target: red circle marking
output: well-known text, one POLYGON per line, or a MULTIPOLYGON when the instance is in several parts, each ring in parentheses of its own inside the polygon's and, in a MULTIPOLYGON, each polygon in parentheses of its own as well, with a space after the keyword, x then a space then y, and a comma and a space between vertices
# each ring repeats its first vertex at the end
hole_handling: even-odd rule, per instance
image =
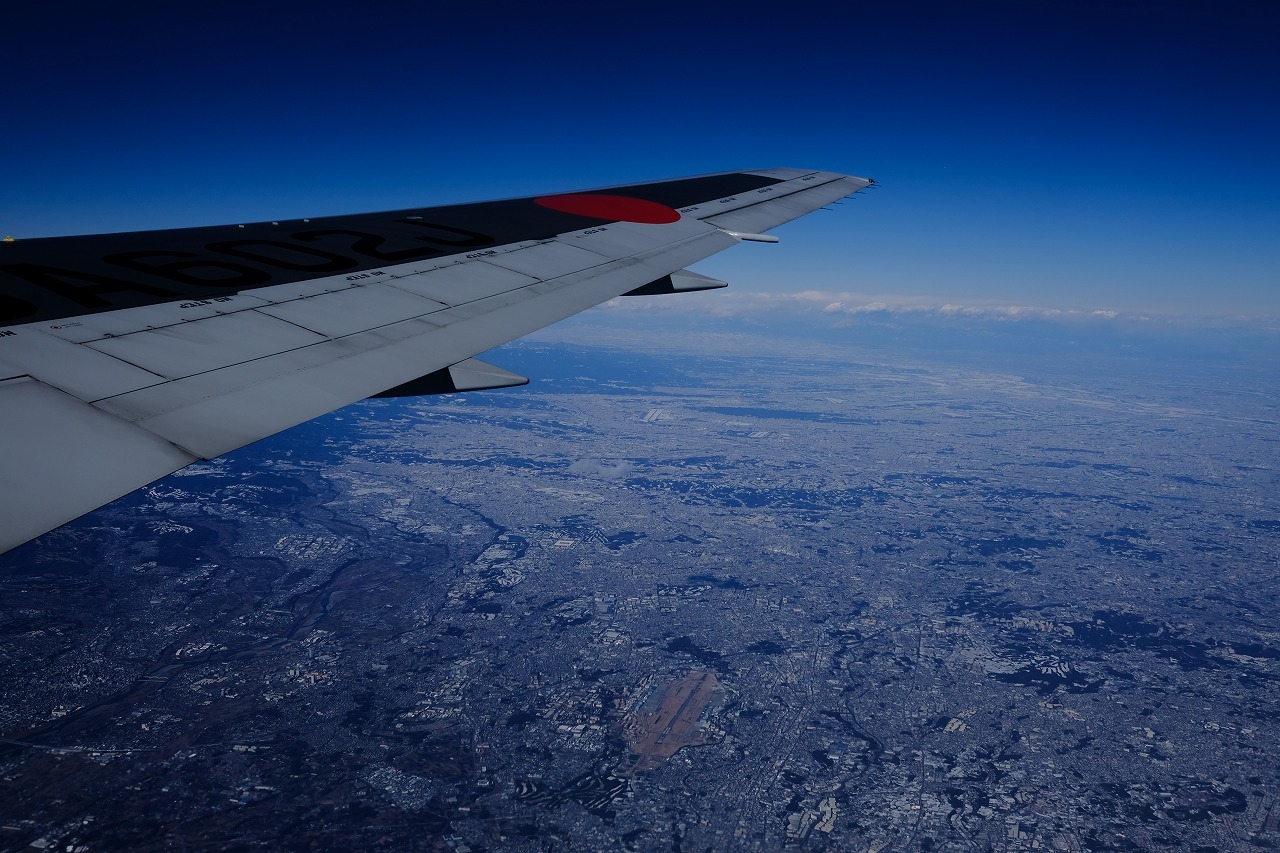
POLYGON ((586 193, 538 197, 534 199, 536 204, 557 211, 606 220, 653 224, 665 224, 680 220, 679 212, 665 205, 647 200, 615 195, 586 193))

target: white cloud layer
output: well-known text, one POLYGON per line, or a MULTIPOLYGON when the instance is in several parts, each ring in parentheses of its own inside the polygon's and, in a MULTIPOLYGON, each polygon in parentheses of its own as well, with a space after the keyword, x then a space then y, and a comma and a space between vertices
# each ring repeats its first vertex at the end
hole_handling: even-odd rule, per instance
MULTIPOLYGON (((840 318, 910 316, 963 317, 991 320, 1112 320, 1122 317, 1121 312, 1105 308, 1068 309, 977 300, 961 303, 930 296, 878 295, 818 290, 777 293, 719 290, 710 295, 694 294, 644 298, 621 297, 606 304, 610 311, 653 311, 706 314, 719 317, 746 317, 771 315, 779 312, 798 313, 820 313, 840 318)), ((1147 319, 1141 315, 1124 315, 1125 319, 1147 319)))

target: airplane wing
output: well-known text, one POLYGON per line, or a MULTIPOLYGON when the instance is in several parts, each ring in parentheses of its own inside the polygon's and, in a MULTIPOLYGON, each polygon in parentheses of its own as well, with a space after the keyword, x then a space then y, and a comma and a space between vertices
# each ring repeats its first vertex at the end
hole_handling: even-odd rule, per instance
POLYGON ((500 387, 528 381, 472 356, 620 295, 680 292, 724 285, 682 268, 771 228, 868 187, 869 179, 811 170, 773 169, 719 174, 549 196, 359 215, 198 228, 0 242, 0 553, 199 459, 209 459, 369 396, 434 393, 500 387))

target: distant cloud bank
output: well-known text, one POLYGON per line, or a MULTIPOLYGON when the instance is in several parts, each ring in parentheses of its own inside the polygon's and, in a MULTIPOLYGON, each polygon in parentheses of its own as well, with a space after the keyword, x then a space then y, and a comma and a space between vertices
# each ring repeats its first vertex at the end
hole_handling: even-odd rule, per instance
POLYGON ((914 320, 967 320, 993 322, 1046 321, 1070 325, 1118 323, 1142 326, 1185 326, 1213 328, 1245 326, 1266 332, 1280 331, 1280 317, 1232 314, 1139 312, 1113 309, 1105 306, 1066 308, 1029 304, 1016 304, 995 300, 969 300, 962 302, 930 296, 873 294, 819 290, 768 293, 730 289, 665 297, 620 297, 606 304, 608 311, 633 312, 661 312, 670 316, 689 315, 730 318, 762 318, 826 316, 837 323, 890 322, 914 320))
POLYGON ((996 303, 972 304, 941 303, 927 298, 910 298, 891 301, 861 297, 835 299, 822 309, 825 314, 935 314, 943 316, 969 316, 990 319, 1071 319, 1080 318, 1113 319, 1120 315, 1118 311, 1104 309, 1083 310, 1077 309, 1059 309, 1040 306, 1014 305, 996 303))
MULTIPOLYGON (((894 358, 926 357, 928 353, 947 352, 948 357, 1044 358, 1057 359, 1086 353, 1091 357, 1173 358, 1280 364, 1280 321, 1273 317, 1182 314, 1128 311, 1105 306, 1068 307, 908 295, 871 294, 814 289, 788 292, 764 292, 729 289, 701 293, 647 297, 621 297, 585 314, 531 336, 536 340, 669 350, 674 344, 692 351, 718 353, 804 352, 821 358, 848 346, 858 351, 858 358, 876 358, 875 352, 895 352, 894 358)), ((619 476, 598 460, 583 460, 573 472, 594 477, 619 476)))

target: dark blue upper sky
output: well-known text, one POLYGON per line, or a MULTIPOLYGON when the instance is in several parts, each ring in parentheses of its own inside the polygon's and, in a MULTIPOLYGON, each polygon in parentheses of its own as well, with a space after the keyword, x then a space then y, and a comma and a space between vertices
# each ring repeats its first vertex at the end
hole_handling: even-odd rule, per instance
POLYGON ((556 191, 746 167, 791 165, 874 176, 885 188, 836 213, 819 213, 782 230, 783 247, 744 246, 701 268, 750 288, 817 289, 971 304, 984 301, 1091 309, 1280 317, 1280 49, 1280 8, 1269 2, 1038 2, 762 3, 564 3, 284 2, 185 4, 134 1, 75 11, 57 2, 8 13, 0 40, 6 118, 0 140, 0 231, 19 237, 320 215, 556 191))

